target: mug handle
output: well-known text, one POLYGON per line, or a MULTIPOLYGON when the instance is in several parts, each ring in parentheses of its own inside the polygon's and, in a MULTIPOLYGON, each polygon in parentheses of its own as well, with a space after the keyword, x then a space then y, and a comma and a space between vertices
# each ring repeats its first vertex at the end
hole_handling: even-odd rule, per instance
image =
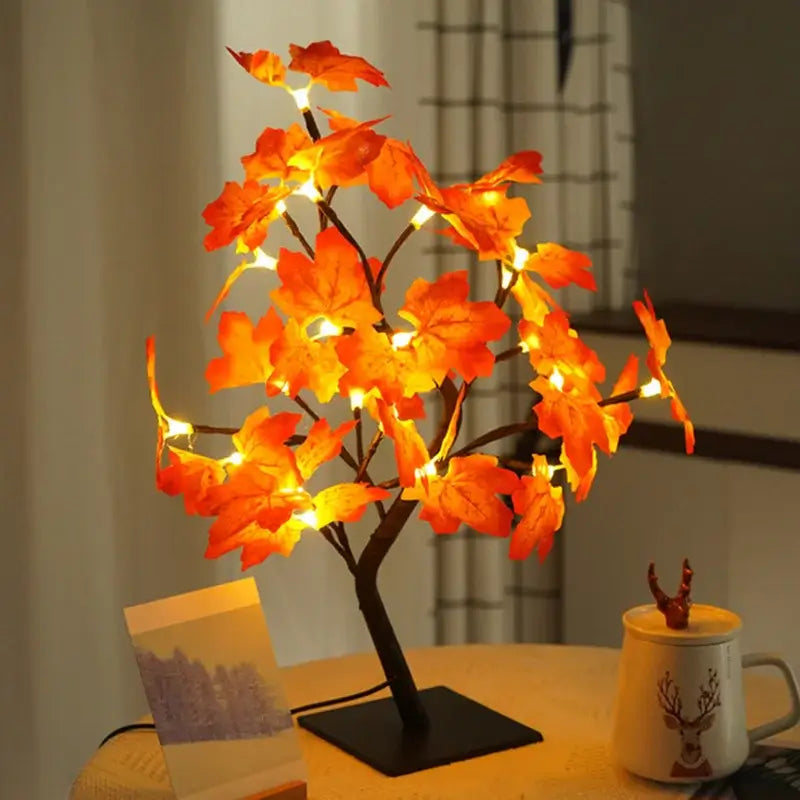
POLYGON ((800 689, 793 671, 786 661, 778 655, 770 653, 750 653, 742 656, 742 668, 766 665, 775 666, 782 672, 788 687, 792 706, 790 711, 783 716, 758 726, 747 731, 749 741, 753 743, 787 729, 796 724, 800 719, 800 689))

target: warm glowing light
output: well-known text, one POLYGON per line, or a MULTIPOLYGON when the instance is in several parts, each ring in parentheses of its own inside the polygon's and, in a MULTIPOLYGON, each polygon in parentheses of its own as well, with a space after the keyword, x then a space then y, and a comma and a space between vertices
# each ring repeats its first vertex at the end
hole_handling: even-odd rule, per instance
POLYGON ((253 252, 255 260, 249 263, 247 267, 262 268, 271 270, 275 270, 277 266, 277 259, 267 254, 258 246, 253 252))
POLYGON ((573 328, 569 328, 567 333, 569 337, 578 339, 578 332, 573 328))
POLYGON ((524 269, 525 265, 530 257, 530 252, 524 248, 520 247, 515 244, 514 249, 513 270, 520 271, 524 269))
POLYGON ((193 434, 194 430, 191 423, 180 421, 164 415, 163 419, 167 424, 167 429, 164 435, 165 440, 171 438, 184 435, 189 436, 193 434))
POLYGON ((653 397, 661 394, 661 384, 656 378, 652 378, 647 384, 642 385, 639 389, 639 393, 641 397, 653 397))
POLYGON ((279 215, 283 215, 287 210, 286 202, 282 199, 275 204, 275 209, 279 215))
POLYGON ((225 458, 220 461, 221 464, 229 464, 238 465, 242 464, 244 460, 244 456, 241 452, 235 451, 225 458))
POLYGON ((563 375, 559 372, 557 368, 554 368, 552 373, 549 378, 549 380, 554 387, 559 390, 563 390, 564 383, 564 379, 563 375))
POLYGON ((321 320, 319 328, 318 336, 337 336, 341 334, 343 330, 342 328, 329 320, 325 318, 321 320))
POLYGON ((500 201, 502 197, 502 193, 498 191, 494 190, 488 190, 490 191, 481 192, 479 196, 483 203, 488 206, 494 206, 500 201))
POLYGON ((293 194, 301 195, 306 197, 316 204, 323 198, 321 194, 314 185, 313 179, 310 179, 298 187, 294 190, 293 194))
POLYGON ((426 206, 421 205, 410 221, 410 223, 417 231, 431 218, 437 213, 426 206))
POLYGON ((519 342, 518 346, 521 353, 526 353, 530 351, 530 346, 527 341, 524 341, 524 340, 519 342))
POLYGON ((349 395, 351 407, 353 410, 362 408, 364 399, 364 392, 357 389, 355 389, 350 391, 349 395))
POLYGON ((414 336, 414 332, 402 331, 393 334, 391 338, 391 345, 395 350, 403 348, 409 344, 414 336))
POLYGON ((525 353, 529 352, 532 349, 538 349, 540 346, 540 341, 538 337, 534 334, 530 334, 527 338, 519 343, 520 352, 525 353))
POLYGON ((511 284, 515 273, 509 270, 503 265, 501 276, 501 287, 506 290, 511 284))
POLYGON ((438 474, 437 466, 435 460, 431 460, 421 467, 415 469, 415 478, 418 480, 435 476, 438 474))
POLYGON ((304 111, 310 109, 309 94, 309 87, 302 87, 304 88, 297 89, 290 92, 299 110, 304 111))
POLYGON ((287 395, 289 394, 289 381, 282 381, 274 380, 269 382, 279 390, 282 394, 287 395))
POLYGON ((317 512, 314 509, 293 513, 294 518, 302 522, 307 526, 311 528, 317 528, 318 522, 317 512))

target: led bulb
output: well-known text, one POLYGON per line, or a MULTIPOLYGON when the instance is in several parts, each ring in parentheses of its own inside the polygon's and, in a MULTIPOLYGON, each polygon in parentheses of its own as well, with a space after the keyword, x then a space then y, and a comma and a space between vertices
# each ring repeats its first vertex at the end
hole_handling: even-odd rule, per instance
POLYGON ((194 430, 191 423, 181 421, 165 416, 164 419, 167 423, 167 430, 164 435, 164 438, 167 439, 183 435, 189 436, 193 434, 194 430))
POLYGON ((349 395, 351 407, 353 410, 362 408, 364 399, 364 392, 357 389, 355 389, 350 391, 349 395))
POLYGON ((430 219, 437 213, 426 206, 421 205, 410 221, 410 223, 417 231, 430 219))
POLYGON ((564 382, 564 378, 557 368, 554 368, 552 373, 549 378, 550 383, 558 390, 563 390, 564 382))
POLYGON ((327 319, 322 319, 320 323, 318 335, 319 337, 328 336, 337 336, 342 333, 343 329, 339 326, 327 319))
POLYGON ((525 265, 530 257, 530 252, 524 248, 520 247, 515 244, 514 247, 513 270, 520 271, 524 269, 525 265))
POLYGON ((512 280, 515 274, 504 266, 503 266, 502 270, 501 285, 503 289, 507 289, 511 284, 512 280))
POLYGON ((244 457, 242 453, 238 451, 235 451, 225 458, 220 461, 221 464, 228 464, 239 465, 243 463, 244 457))
POLYGON ((653 397, 661 394, 661 384, 656 378, 652 378, 647 384, 642 385, 639 389, 640 397, 653 397))
POLYGON ((248 264, 249 267, 259 268, 263 268, 271 270, 275 270, 277 266, 277 259, 268 255, 258 246, 253 252, 256 259, 248 264))
POLYGON ((403 348, 409 344, 414 336, 414 332, 402 331, 393 334, 391 338, 391 347, 396 350, 403 348))
POLYGON ((292 513, 294 518, 302 522, 308 527, 316 529, 318 525, 318 519, 316 511, 312 509, 304 511, 292 513))
POLYGON ((425 477, 432 477, 438 474, 437 466, 435 460, 431 460, 421 467, 415 469, 415 478, 419 480, 425 477))
POLYGON ((322 196, 316 188, 312 179, 310 179, 303 184, 299 186, 294 190, 293 194, 301 195, 306 197, 316 204, 322 199, 322 196))
POLYGON ((275 204, 275 209, 278 214, 282 215, 286 213, 287 207, 285 201, 282 199, 275 204))
POLYGON ((310 108, 309 95, 309 87, 304 87, 289 92, 295 101, 297 108, 301 111, 305 111, 310 108))

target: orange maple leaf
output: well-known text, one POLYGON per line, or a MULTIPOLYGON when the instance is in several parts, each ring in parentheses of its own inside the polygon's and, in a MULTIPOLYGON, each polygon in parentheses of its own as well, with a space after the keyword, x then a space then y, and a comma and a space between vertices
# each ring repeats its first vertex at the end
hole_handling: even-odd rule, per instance
POLYGON ((174 447, 168 447, 169 464, 163 468, 157 463, 156 484, 158 489, 171 497, 182 493, 186 513, 192 515, 211 516, 218 512, 218 502, 213 490, 222 485, 226 478, 225 468, 217 460, 174 447))
POLYGON ((510 319, 491 301, 472 302, 468 300, 469 288, 465 270, 444 274, 433 283, 420 278, 414 281, 406 293, 405 303, 397 314, 412 323, 417 331, 410 344, 421 369, 439 384, 451 368, 468 382, 478 377, 491 375, 494 363, 494 356, 485 343, 502 338, 510 326, 510 319))
POLYGON ((316 520, 315 527, 321 528, 335 521, 347 522, 359 520, 369 503, 385 499, 390 496, 390 492, 382 488, 363 483, 341 483, 327 487, 314 496, 313 501, 316 514, 316 520))
POLYGON ((556 388, 549 379, 539 375, 530 385, 542 398, 534 407, 541 431, 550 438, 563 437, 565 451, 570 461, 579 475, 583 476, 591 470, 593 455, 593 445, 597 444, 604 452, 609 453, 610 449, 603 410, 597 403, 596 393, 587 394, 583 391, 574 389, 567 393, 556 388))
POLYGON ((596 282, 593 274, 589 271, 592 265, 591 259, 584 254, 577 251, 570 250, 556 243, 541 243, 537 245, 537 251, 529 256, 523 268, 538 273, 554 289, 562 288, 572 283, 589 290, 596 291, 596 282))
POLYGON ((463 523, 480 532, 501 537, 507 536, 510 531, 513 513, 496 494, 511 494, 518 487, 518 478, 515 473, 497 466, 497 458, 487 455, 475 454, 450 459, 446 475, 430 477, 427 488, 420 481, 414 486, 403 489, 403 499, 419 500, 424 504, 419 518, 429 522, 436 533, 455 533, 463 523))
POLYGON ((475 189, 455 186, 439 190, 439 198, 426 194, 418 195, 416 199, 429 208, 441 214, 452 227, 441 232, 457 244, 475 250, 481 260, 507 260, 513 258, 515 238, 521 234, 525 223, 530 217, 530 211, 524 198, 518 197, 510 198, 506 196, 506 186, 488 189, 475 189))
POLYGON ((645 304, 634 300, 633 307, 644 329, 650 345, 650 349, 647 356, 646 362, 651 374, 661 384, 661 397, 670 397, 671 403, 671 411, 673 418, 683 424, 685 436, 685 447, 687 454, 694 453, 695 439, 694 427, 686 409, 672 383, 663 371, 663 367, 666 362, 666 355, 671 342, 664 319, 656 319, 654 307, 648 293, 644 292, 645 304))
POLYGON ((400 485, 411 487, 417 482, 417 470, 421 469, 431 460, 426 444, 419 433, 413 420, 401 420, 396 414, 394 408, 378 398, 372 403, 368 403, 367 408, 379 422, 385 435, 393 439, 395 455, 400 485))
POLYGON ((291 43, 289 50, 292 59, 288 66, 290 70, 309 74, 313 82, 322 84, 331 91, 357 91, 356 78, 376 86, 389 86, 382 72, 361 57, 343 54, 330 41, 325 40, 303 47, 291 43))
POLYGON ((425 418, 426 414, 423 400, 419 394, 415 394, 409 397, 401 397, 393 404, 397 413, 398 419, 402 420, 421 419, 425 418))
POLYGON ((533 460, 532 475, 521 477, 519 487, 512 493, 513 510, 522 517, 512 534, 509 551, 510 558, 517 560, 528 558, 533 549, 537 550, 539 559, 542 563, 552 547, 555 532, 561 527, 565 510, 562 487, 552 486, 546 457, 542 455, 534 455, 533 460))
POLYGON ((345 372, 345 368, 338 360, 333 341, 313 341, 294 319, 289 319, 282 333, 271 346, 270 355, 274 368, 267 389, 268 395, 283 392, 294 398, 301 389, 310 388, 321 403, 328 403, 337 391, 339 379, 345 372))
POLYGON ((220 317, 218 329, 218 341, 224 355, 211 360, 208 365, 205 375, 211 393, 221 389, 267 382, 273 370, 270 355, 270 348, 283 331, 283 322, 271 306, 266 314, 260 319, 255 327, 244 312, 224 312, 220 317))
MULTIPOLYGON (((629 403, 619 403, 603 407, 606 418, 606 427, 608 434, 610 452, 616 452, 618 446, 619 438, 627 432, 633 420, 633 415, 629 403)), ((636 355, 631 354, 627 360, 611 392, 612 396, 619 395, 635 389, 638 385, 638 359, 636 355)))
POLYGON ((308 178, 307 173, 289 164, 289 159, 296 153, 313 144, 311 138, 297 123, 293 123, 287 130, 267 128, 261 133, 256 142, 256 150, 251 154, 242 157, 241 162, 245 170, 246 179, 259 181, 269 178, 277 178, 282 181, 291 180, 302 182, 308 178))
POLYGON ((203 211, 203 218, 213 228, 204 239, 204 247, 210 251, 228 245, 239 236, 248 249, 252 250, 262 244, 266 237, 269 224, 279 215, 275 205, 290 194, 292 189, 286 186, 269 186, 247 179, 243 185, 233 181, 226 182, 223 190, 217 199, 208 204, 203 211))
POLYGON ((321 317, 340 327, 355 327, 360 324, 370 325, 381 319, 381 314, 373 305, 369 288, 358 253, 335 227, 331 227, 319 233, 316 238, 315 258, 313 262, 303 253, 281 249, 278 257, 277 272, 282 285, 269 294, 279 308, 303 326, 321 317))
POLYGON ((242 51, 235 51, 229 47, 225 47, 231 55, 249 74, 260 81, 273 86, 283 86, 286 74, 286 68, 278 55, 268 51, 260 50, 253 53, 249 53, 242 51))
POLYGON ((521 151, 511 155, 493 170, 483 175, 471 184, 456 184, 459 186, 474 189, 493 189, 507 182, 530 183, 542 183, 538 176, 542 173, 542 155, 537 151, 521 151))
POLYGON ((574 384, 593 383, 605 381, 605 370, 596 353, 582 341, 575 330, 570 328, 568 315, 562 309, 547 313, 541 326, 527 320, 522 320, 518 326, 520 337, 529 347, 529 360, 538 373, 548 375, 556 368, 574 384))
POLYGON ((593 447, 591 452, 592 458, 590 469, 584 472, 578 472, 572 464, 566 453, 564 444, 562 443, 559 459, 565 470, 568 482, 577 502, 582 502, 587 498, 595 477, 597 469, 597 453, 593 447))
POLYGON ((552 296, 542 287, 523 272, 517 274, 516 279, 511 287, 511 292, 522 310, 523 318, 538 325, 542 325, 546 316, 552 310, 559 310, 560 308, 552 296))
MULTIPOLYGON (((420 191, 424 191, 426 185, 420 171, 420 162, 410 145, 391 138, 386 138, 378 156, 367 165, 366 171, 369 187, 378 198, 389 208, 395 208, 413 196, 415 191, 415 178, 419 185, 420 191)), ((328 116, 331 129, 335 131, 352 129, 358 126, 358 122, 334 110, 320 109, 328 116)), ((384 118, 365 124, 371 125, 383 121, 384 118)))
POLYGON ((243 458, 244 463, 255 466, 262 472, 273 476, 276 480, 276 490, 289 491, 297 489, 301 486, 303 477, 298 469, 293 451, 285 443, 293 434, 301 418, 300 414, 284 412, 272 416, 267 406, 262 406, 249 414, 239 431, 232 437, 234 445, 243 458))
POLYGON ((322 464, 338 456, 342 448, 342 439, 357 425, 355 420, 347 421, 333 430, 325 418, 315 421, 304 441, 295 449, 294 454, 297 467, 304 480, 308 479, 318 468, 322 464))
POLYGON ((323 188, 327 188, 333 185, 348 186, 364 180, 368 166, 380 153, 386 138, 370 129, 379 119, 359 124, 355 127, 339 130, 322 138, 291 156, 288 162, 289 166, 313 174, 315 182, 323 188))
MULTIPOLYGON (((408 385, 407 378, 410 367, 409 357, 407 351, 394 349, 385 333, 377 331, 371 326, 358 326, 352 334, 339 337, 335 343, 336 351, 340 361, 347 369, 340 382, 340 387, 343 395, 349 396, 350 392, 356 390, 366 393, 375 387, 383 399, 390 404, 400 403, 408 385)), ((425 390, 433 388, 434 384, 431 379, 425 390)))
POLYGON ((246 526, 234 534, 227 535, 225 531, 219 531, 209 536, 209 541, 205 554, 206 559, 214 559, 241 546, 241 566, 242 570, 263 562, 268 556, 276 553, 288 557, 299 540, 305 525, 301 520, 290 519, 274 531, 266 530, 253 523, 246 526))

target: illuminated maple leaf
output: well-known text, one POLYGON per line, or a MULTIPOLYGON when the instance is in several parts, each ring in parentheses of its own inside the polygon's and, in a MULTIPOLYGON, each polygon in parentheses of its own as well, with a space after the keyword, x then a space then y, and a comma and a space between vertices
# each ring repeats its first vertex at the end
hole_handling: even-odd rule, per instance
POLYGON ((507 182, 530 183, 542 183, 538 176, 542 173, 542 155, 537 151, 529 151, 521 151, 511 155, 493 170, 483 175, 471 184, 456 184, 473 189, 488 189, 495 188, 507 182))
POLYGON ((432 284, 421 278, 414 281, 406 293, 405 303, 397 314, 412 323, 417 331, 410 344, 422 370, 439 383, 452 368, 468 382, 478 377, 491 375, 494 363, 494 356, 485 343, 502 338, 510 326, 510 319, 491 301, 472 302, 468 300, 469 288, 465 270, 444 274, 432 284))
POLYGON ((522 320, 518 326, 521 339, 529 345, 529 360, 538 373, 548 375, 557 368, 564 377, 571 380, 574 385, 589 382, 595 383, 605 381, 605 370, 596 353, 582 341, 575 330, 570 328, 568 315, 562 309, 547 313, 542 324, 538 325, 528 320, 522 320))
POLYGON ((559 306, 551 295, 542 287, 523 272, 520 272, 511 288, 511 293, 517 301, 522 311, 523 318, 538 325, 542 325, 547 314, 552 310, 558 310, 559 306))
POLYGON ((209 536, 209 541, 205 554, 206 558, 213 559, 241 547, 241 565, 242 571, 263 562, 269 555, 276 554, 288 557, 299 540, 305 525, 302 521, 291 518, 275 531, 266 530, 253 523, 232 534, 228 535, 223 531, 209 536))
MULTIPOLYGON (((372 326, 360 326, 351 334, 339 337, 335 343, 336 351, 340 361, 347 369, 340 382, 343 395, 347 396, 354 390, 366 393, 375 387, 388 404, 397 403, 401 400, 408 385, 406 378, 411 367, 407 351, 393 349, 389 338, 385 333, 376 331, 372 326)), ((428 380, 426 390, 434 387, 433 380, 428 380)))
MULTIPOLYGON (((618 446, 619 438, 627 432, 633 420, 633 415, 629 403, 618 403, 603 407, 606 418, 606 427, 608 434, 610 452, 615 452, 618 446)), ((611 395, 615 396, 634 390, 638 385, 638 357, 631 354, 627 360, 612 390, 611 395)))
POLYGON ((663 371, 663 367, 666 362, 666 355, 671 342, 664 319, 656 319, 654 307, 648 293, 644 292, 645 303, 634 301, 633 305, 635 312, 643 327, 650 345, 650 349, 647 356, 646 362, 651 374, 661 384, 661 397, 670 397, 671 403, 671 411, 673 418, 683 424, 685 436, 685 448, 688 455, 694 452, 695 440, 694 427, 686 409, 672 383, 663 371))
POLYGON ((228 245, 238 237, 251 250, 261 245, 266 238, 268 226, 278 215, 276 204, 291 193, 292 188, 284 186, 269 186, 247 179, 243 185, 233 181, 226 182, 222 192, 217 199, 208 204, 203 211, 203 218, 213 228, 204 239, 204 247, 210 251, 228 245))
POLYGON ((305 254, 281 249, 278 257, 277 272, 282 285, 269 294, 279 308, 303 326, 321 317, 340 327, 355 327, 360 324, 370 325, 380 320, 382 315, 373 305, 369 288, 358 253, 335 227, 331 227, 319 233, 316 238, 315 258, 312 262, 305 254))
POLYGON ((419 394, 415 394, 410 397, 400 397, 394 404, 397 415, 399 420, 422 419, 426 417, 425 409, 423 400, 419 394))
POLYGON ((390 496, 390 492, 382 488, 363 483, 341 483, 327 487, 314 496, 313 501, 316 514, 316 527, 321 528, 335 521, 347 522, 359 520, 369 503, 385 499, 390 496))
POLYGON ((435 457, 435 461, 442 461, 448 456, 458 434, 461 418, 461 411, 467 392, 469 384, 465 381, 461 386, 456 397, 454 406, 438 452, 435 457))
POLYGON ((239 431, 232 438, 237 451, 242 455, 245 464, 253 465, 266 474, 272 475, 276 480, 276 489, 283 491, 298 489, 302 483, 303 477, 298 469, 293 451, 285 443, 293 434, 301 418, 300 414, 284 412, 272 416, 267 406, 262 406, 249 414, 239 431))
POLYGON ((283 323, 273 308, 270 308, 254 327, 247 315, 242 312, 224 312, 220 317, 218 331, 218 339, 223 355, 210 361, 205 374, 211 393, 222 389, 267 382, 273 370, 270 358, 270 348, 283 331, 283 323))
POLYGON ((294 455, 297 467, 304 480, 308 479, 318 468, 322 464, 338 456, 342 448, 342 440, 356 425, 355 420, 347 421, 333 430, 325 418, 314 422, 303 443, 294 450, 294 455))
POLYGON ((477 454, 449 459, 447 475, 430 477, 427 488, 420 482, 403 490, 403 499, 422 501, 423 507, 419 518, 429 522, 436 533, 455 533, 463 523, 480 532, 501 537, 507 536, 510 531, 513 514, 504 502, 498 498, 497 494, 511 494, 517 488, 519 479, 515 473, 497 466, 497 458, 488 455, 477 454))
POLYGON ((457 186, 440 189, 438 198, 426 194, 418 195, 417 199, 432 210, 441 214, 452 227, 441 232, 457 244, 475 250, 481 260, 513 259, 514 241, 521 233, 525 223, 530 217, 530 211, 524 197, 507 198, 505 186, 483 190, 474 190, 470 188, 457 186))
POLYGON ((565 451, 576 471, 582 476, 589 472, 592 466, 593 452, 593 445, 597 444, 604 452, 609 453, 610 449, 603 410, 597 403, 597 395, 576 390, 566 393, 556 388, 547 377, 539 376, 530 385, 542 398, 534 407, 541 431, 550 438, 563 437, 565 451))
POLYGON ((591 259, 582 253, 568 249, 558 244, 552 243, 541 243, 536 246, 538 250, 530 256, 525 263, 524 268, 537 273, 554 289, 562 288, 573 283, 587 290, 596 291, 596 284, 594 276, 590 271, 592 264, 591 259))
POLYGON ((552 547, 555 532, 561 527, 565 510, 562 487, 552 486, 546 456, 534 454, 532 475, 521 476, 519 487, 512 493, 512 501, 515 513, 522 515, 512 534, 509 551, 510 558, 518 560, 527 558, 533 550, 537 550, 539 559, 542 563, 552 547))
POLYGON ((168 447, 168 457, 169 463, 165 468, 157 464, 156 485, 159 490, 170 496, 183 495, 184 507, 187 514, 192 515, 210 516, 217 513, 218 502, 212 490, 223 484, 226 478, 225 468, 217 460, 177 448, 168 447))
POLYGON ((568 482, 577 502, 582 502, 587 498, 595 477, 597 469, 597 455, 596 450, 592 447, 592 459, 590 468, 586 471, 582 472, 578 472, 573 465, 566 454, 564 444, 562 443, 559 460, 565 469, 568 482))
POLYGON ((277 178, 282 181, 293 180, 304 182, 308 176, 306 172, 290 165, 288 160, 297 152, 311 146, 313 142, 309 136, 297 123, 293 123, 287 130, 267 128, 261 133, 256 142, 256 150, 251 154, 242 157, 241 162, 244 167, 247 180, 260 181, 269 178, 277 178))
POLYGON ((240 51, 234 51, 230 47, 226 47, 231 56, 250 74, 260 81, 273 86, 282 86, 285 80, 286 68, 279 56, 269 51, 261 50, 251 53, 240 51))
POLYGON ((421 469, 431 460, 426 444, 419 433, 413 420, 401 420, 396 414, 394 408, 379 398, 374 401, 374 413, 372 402, 366 406, 374 414, 380 423, 384 434, 394 440, 394 449, 400 485, 410 487, 417 482, 417 470, 421 469))
POLYGON ((325 189, 333 185, 348 186, 365 179, 367 167, 380 153, 386 138, 370 128, 377 121, 371 121, 332 133, 291 156, 288 162, 289 166, 314 175, 315 182, 325 189))
POLYGON ((376 86, 389 86, 382 72, 361 57, 343 54, 330 41, 325 40, 302 47, 291 43, 289 50, 292 59, 288 66, 290 70, 308 74, 314 83, 322 84, 331 91, 357 91, 356 78, 376 86))
POLYGON ((267 388, 268 394, 276 394, 282 391, 292 397, 305 388, 311 389, 321 403, 328 403, 337 391, 339 379, 345 372, 345 367, 339 362, 333 341, 312 341, 305 331, 294 319, 290 319, 281 334, 271 346, 270 355, 274 368, 267 388))

